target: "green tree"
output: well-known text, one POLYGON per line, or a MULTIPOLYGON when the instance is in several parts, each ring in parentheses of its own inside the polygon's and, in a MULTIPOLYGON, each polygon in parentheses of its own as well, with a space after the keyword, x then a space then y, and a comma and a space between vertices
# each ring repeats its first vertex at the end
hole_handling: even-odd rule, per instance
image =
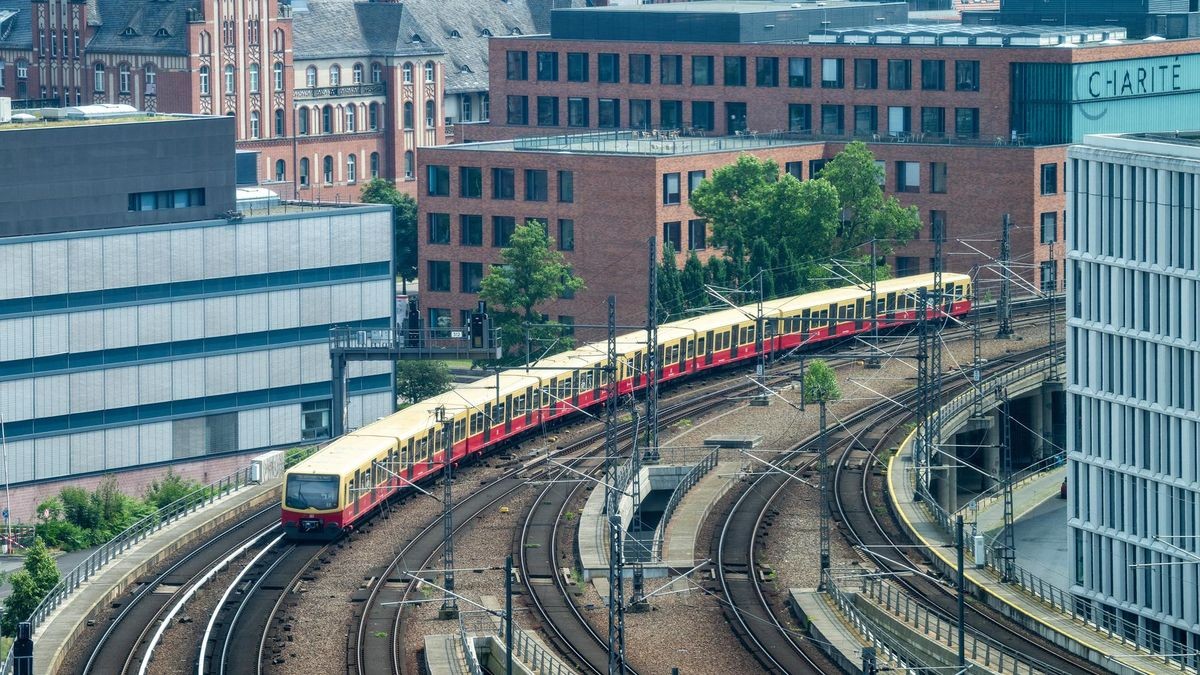
POLYGON ((20 622, 26 620, 33 612, 41 601, 58 582, 60 577, 57 567, 44 542, 38 536, 26 552, 22 569, 13 574, 11 578, 12 592, 3 603, 3 616, 0 620, 0 631, 4 636, 15 637, 20 622))
POLYGON ((705 275, 703 266, 694 250, 688 256, 680 276, 685 308, 701 307, 707 304, 707 296, 704 289, 705 275))
POLYGON ((531 336, 539 341, 559 339, 558 346, 569 347, 573 342, 568 338, 560 338, 562 332, 548 327, 537 329, 537 325, 546 323, 547 319, 538 309, 542 304, 574 293, 584 288, 583 280, 575 276, 561 254, 553 249, 553 241, 542 222, 532 221, 516 227, 510 239, 510 246, 501 252, 503 265, 493 266, 481 283, 480 298, 488 303, 496 324, 500 329, 502 342, 514 353, 523 349, 525 336, 523 324, 532 325, 531 336))
POLYGON ((895 243, 905 243, 920 231, 921 224, 916 207, 905 207, 893 197, 883 195, 884 169, 875 163, 875 157, 866 144, 857 141, 851 143, 824 167, 820 177, 834 186, 839 197, 841 209, 850 217, 842 223, 838 238, 837 250, 855 248, 874 239, 878 240, 876 253, 881 256, 892 252, 895 243))
POLYGON ((842 395, 837 380, 836 375, 832 368, 823 360, 814 360, 808 366, 804 378, 804 399, 806 403, 832 402, 840 399, 842 395))
POLYGON ((169 468, 161 480, 154 480, 147 489, 144 498, 149 505, 156 509, 160 509, 188 495, 201 489, 201 484, 197 481, 186 479, 169 468))
POLYGON ((705 270, 705 283, 717 286, 726 286, 728 283, 727 261, 719 256, 714 256, 708 260, 705 270))
POLYGON ((412 197, 399 191, 393 182, 380 178, 373 178, 363 186, 360 199, 363 203, 388 204, 393 207, 393 258, 397 275, 403 280, 403 291, 407 292, 406 281, 417 277, 417 205, 412 197))
POLYGON ((405 360, 397 362, 396 373, 397 394, 411 404, 440 394, 450 389, 451 383, 451 376, 446 363, 442 361, 422 360, 405 360))
MULTIPOLYGON (((772 257, 771 249, 764 238, 758 237, 754 241, 751 251, 749 266, 749 271, 754 275, 762 274, 761 281, 762 294, 764 299, 774 297, 775 293, 774 276, 772 268, 772 257)), ((756 286, 748 289, 756 295, 760 287, 756 286)))
POLYGON ((657 277, 657 302, 658 318, 660 322, 665 321, 672 316, 677 316, 684 311, 684 294, 680 276, 675 259, 676 255, 674 247, 669 243, 663 243, 660 262, 657 277))

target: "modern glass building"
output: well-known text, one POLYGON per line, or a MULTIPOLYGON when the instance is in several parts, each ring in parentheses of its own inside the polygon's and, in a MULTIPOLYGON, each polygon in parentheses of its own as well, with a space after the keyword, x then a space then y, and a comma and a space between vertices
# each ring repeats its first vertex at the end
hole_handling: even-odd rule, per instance
MULTIPOLYGON (((232 119, 156 116, 72 125, 68 122, 0 130, 0 165, 23 167, 17 186, 0 197, 0 409, 12 485, 260 450, 328 438, 330 422, 330 366, 327 343, 330 326, 388 328, 393 322, 394 286, 391 263, 391 210, 386 206, 319 208, 276 204, 269 215, 237 212, 233 194, 234 145, 232 119), (54 159, 64 151, 77 153, 74 158, 54 159)), ((394 410, 392 366, 388 363, 355 364, 350 381, 349 426, 356 427, 394 410)))
POLYGON ((1090 136, 1068 152, 1068 420, 1068 495, 1072 588, 1081 608, 1096 623, 1157 652, 1171 655, 1195 667, 1200 661, 1200 591, 1197 574, 1200 563, 1200 338, 1197 313, 1200 285, 1200 133, 1090 136))

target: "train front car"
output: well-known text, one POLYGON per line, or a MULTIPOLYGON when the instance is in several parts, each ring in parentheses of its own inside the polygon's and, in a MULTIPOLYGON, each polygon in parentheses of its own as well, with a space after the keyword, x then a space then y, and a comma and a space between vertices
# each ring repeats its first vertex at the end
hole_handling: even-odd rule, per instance
POLYGON ((340 499, 342 492, 342 477, 336 474, 322 473, 303 473, 293 470, 286 473, 282 510, 282 523, 285 535, 290 540, 315 540, 326 541, 335 539, 342 535, 347 525, 344 521, 344 509, 340 499))

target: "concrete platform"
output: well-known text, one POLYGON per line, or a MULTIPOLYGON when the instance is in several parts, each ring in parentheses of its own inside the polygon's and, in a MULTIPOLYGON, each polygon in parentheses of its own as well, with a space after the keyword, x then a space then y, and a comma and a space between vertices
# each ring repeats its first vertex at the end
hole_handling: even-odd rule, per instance
POLYGON ((71 645, 89 617, 98 609, 119 597, 138 579, 171 555, 254 510, 280 498, 282 480, 278 478, 265 484, 244 488, 182 517, 148 536, 116 558, 85 582, 48 616, 38 627, 34 635, 34 673, 58 673, 67 646, 71 645))
POLYGON ((813 639, 814 644, 820 647, 843 671, 852 675, 862 675, 862 650, 869 646, 845 624, 840 615, 829 602, 827 594, 811 589, 789 589, 789 605, 793 615, 813 639))
POLYGON ((704 542, 704 551, 697 553, 696 544, 705 519, 713 507, 738 480, 737 474, 744 467, 745 459, 733 459, 722 460, 683 497, 664 531, 663 556, 665 564, 684 571, 695 565, 703 552, 707 550, 707 542, 704 542))
MULTIPOLYGON (((1124 641, 1112 638, 1087 624, 1064 613, 1015 584, 1001 583, 997 575, 989 569, 980 569, 969 563, 965 576, 971 593, 1014 620, 1067 650, 1093 662, 1098 668, 1127 675, 1179 672, 1177 665, 1173 667, 1124 641)), ((888 493, 902 526, 915 541, 928 547, 936 567, 946 574, 953 574, 955 564, 952 537, 933 519, 925 506, 915 500, 912 450, 914 434, 910 434, 890 461, 888 467, 888 493)), ((1028 481, 1015 491, 1014 500, 1020 514, 1031 513, 1050 497, 1046 493, 1056 495, 1062 476, 1048 475, 1039 480, 1028 481)), ((980 510, 990 513, 995 506, 980 510)))

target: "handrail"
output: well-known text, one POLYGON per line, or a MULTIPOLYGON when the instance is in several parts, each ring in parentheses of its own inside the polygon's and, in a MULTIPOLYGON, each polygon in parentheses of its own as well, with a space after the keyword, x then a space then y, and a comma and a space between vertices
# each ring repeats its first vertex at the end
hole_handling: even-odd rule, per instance
POLYGON ((655 530, 652 547, 658 560, 662 560, 665 535, 667 525, 675 510, 689 491, 693 487, 716 466, 721 448, 717 447, 692 467, 688 474, 686 474, 676 486, 664 508, 663 513, 655 530))
POLYGON ((478 656, 475 650, 473 640, 468 634, 463 616, 460 612, 458 620, 459 624, 460 642, 463 649, 466 662, 471 675, 483 675, 483 671, 478 659, 478 656))

